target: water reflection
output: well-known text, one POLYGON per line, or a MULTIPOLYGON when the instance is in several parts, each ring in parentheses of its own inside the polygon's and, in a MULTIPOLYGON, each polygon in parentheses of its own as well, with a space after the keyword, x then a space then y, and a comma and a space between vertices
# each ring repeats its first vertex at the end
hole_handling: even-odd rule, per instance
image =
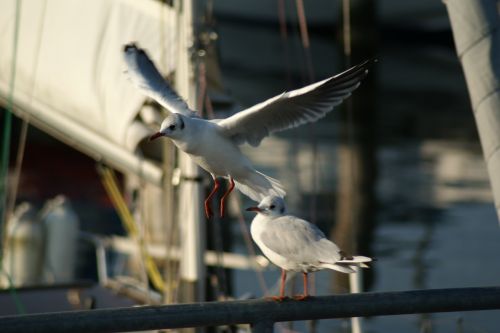
MULTIPOLYGON (((372 146, 373 161, 365 160, 360 175, 372 181, 372 185, 358 189, 358 194, 373 190, 371 208, 365 211, 367 221, 357 226, 340 224, 340 190, 345 179, 338 175, 347 151, 359 147, 341 144, 341 132, 345 128, 338 113, 333 113, 316 125, 282 133, 265 140, 259 149, 246 149, 245 153, 265 172, 281 180, 288 188, 287 201, 292 213, 309 219, 310 197, 317 196, 316 222, 325 231, 330 231, 344 247, 358 247, 358 252, 375 256, 378 260, 369 272, 373 275, 372 283, 365 286, 370 290, 379 291, 495 285, 500 266, 495 256, 500 250, 500 235, 483 158, 479 144, 462 72, 454 51, 444 5, 427 1, 417 3, 417 12, 395 1, 382 1, 378 8, 381 36, 376 65, 377 75, 376 100, 365 99, 375 105, 375 112, 366 114, 361 118, 373 127, 372 146), (426 39, 392 27, 410 27, 412 23, 419 22, 424 35, 434 28, 440 32, 439 37, 430 42, 426 39), (317 142, 317 155, 313 158, 309 131, 314 131, 317 142), (310 182, 314 169, 318 170, 318 180, 316 186, 310 182)), ((287 85, 278 25, 251 25, 223 19, 219 24, 221 58, 225 84, 243 105, 252 105, 282 91, 287 85)), ((426 331, 439 332, 455 332, 458 326, 495 333, 498 326, 498 311, 458 314, 434 314, 430 316, 403 316, 370 318, 366 323, 366 330, 372 332, 426 331)), ((323 78, 341 70, 340 41, 338 35, 330 36, 324 31, 320 34, 311 34, 311 45, 317 78, 323 78)), ((291 30, 290 60, 295 63, 290 76, 295 87, 300 85, 301 72, 297 33, 291 30)), ((238 272, 234 276, 236 294, 249 291, 258 296, 262 293, 251 286, 249 274, 238 272)), ((332 273, 324 271, 316 274, 316 294, 331 294, 332 273)), ((318 332, 342 332, 342 324, 337 320, 319 322, 318 332)), ((272 269, 264 274, 269 286, 274 284, 280 272, 272 269)), ((347 291, 336 275, 333 279, 336 293, 347 291)), ((359 205, 346 204, 348 213, 360 214, 359 205)), ((218 3, 225 17, 231 16, 223 1, 218 3)), ((340 16, 334 9, 330 14, 334 21, 340 16)), ((311 25, 323 20, 314 21, 314 11, 311 25)))

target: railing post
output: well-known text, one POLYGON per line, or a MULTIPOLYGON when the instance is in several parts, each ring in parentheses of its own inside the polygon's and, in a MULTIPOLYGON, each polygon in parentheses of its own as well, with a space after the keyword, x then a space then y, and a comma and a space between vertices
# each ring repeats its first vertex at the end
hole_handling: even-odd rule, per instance
POLYGON ((274 322, 270 321, 258 321, 260 322, 252 323, 251 322, 252 333, 273 333, 274 322))
MULTIPOLYGON (((71 311, 22 315, 0 316, 0 333, 23 333, 27 332, 50 333, 108 333, 215 326, 243 324, 251 323, 253 333, 271 333, 275 322, 296 321, 386 315, 487 310, 500 309, 500 287, 477 287, 475 288, 463 288, 405 291, 401 292, 365 293, 342 295, 313 297, 301 302, 293 301, 273 302, 264 299, 148 306, 71 311)), ((6 290, 1 297, 9 297, 6 290)))

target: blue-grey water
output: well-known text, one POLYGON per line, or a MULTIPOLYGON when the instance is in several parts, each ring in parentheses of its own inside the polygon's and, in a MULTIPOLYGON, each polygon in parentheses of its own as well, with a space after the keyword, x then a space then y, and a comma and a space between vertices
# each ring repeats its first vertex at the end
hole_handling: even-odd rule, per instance
MULTIPOLYGON (((444 5, 440 2, 424 1, 404 9, 395 1, 383 1, 378 4, 380 36, 375 56, 379 59, 375 69, 376 109, 376 124, 377 142, 375 146, 376 175, 375 190, 376 208, 372 215, 375 226, 369 247, 372 255, 378 259, 371 268, 373 275, 368 291, 396 291, 431 288, 490 286, 497 285, 500 274, 500 263, 497 259, 500 248, 500 232, 486 170, 469 102, 464 78, 454 50, 444 5), (437 34, 444 31, 435 41, 423 36, 398 37, 408 26, 437 34)), ((288 50, 292 66, 287 69, 278 25, 272 26, 265 22, 277 22, 276 2, 257 1, 251 8, 237 8, 228 1, 215 2, 215 16, 222 15, 218 25, 220 58, 224 84, 236 100, 245 108, 287 89, 286 70, 297 81, 304 80, 304 63, 296 30, 289 31, 288 50), (235 14, 239 19, 227 19, 235 14), (242 18, 254 23, 248 25, 242 18)), ((260 169, 281 180, 288 189, 287 199, 291 212, 306 218, 310 217, 310 196, 317 195, 316 222, 328 229, 337 222, 334 208, 339 184, 339 134, 341 126, 338 115, 331 114, 317 125, 305 127, 274 136, 264 141, 260 149, 249 148, 245 150, 260 169), (316 137, 317 155, 313 158, 311 137, 316 137), (317 172, 316 184, 312 183, 314 168, 317 172)), ((497 332, 500 325, 499 311, 482 311, 441 314, 375 317, 364 320, 365 332, 497 332)), ((316 79, 320 79, 338 72, 342 69, 341 45, 337 35, 311 34, 311 50, 316 79)), ((263 295, 254 272, 236 271, 232 280, 237 298, 249 294, 259 297, 263 295)), ((311 14, 311 22, 338 22, 338 7, 329 5, 319 9, 308 3, 305 12, 311 14)), ((334 275, 324 271, 316 274, 315 286, 317 295, 331 295, 334 275)), ((348 321, 326 319, 318 324, 318 332, 345 332, 349 325, 348 321)), ((274 286, 279 277, 279 270, 272 267, 263 273, 268 286, 274 286)), ((304 324, 296 324, 292 328, 302 332, 307 330, 304 324)), ((237 241, 236 250, 246 252, 243 242, 237 241)), ((300 291, 302 286, 298 281, 295 290, 300 291)), ((246 214, 247 222, 253 217, 246 214)))
MULTIPOLYGON (((376 1, 379 38, 373 56, 379 59, 372 74, 375 78, 375 116, 376 142, 374 146, 376 177, 374 187, 376 206, 372 213, 373 228, 370 242, 366 247, 377 260, 370 270, 372 275, 366 291, 392 291, 433 288, 488 286, 497 285, 500 275, 500 230, 492 199, 491 191, 462 72, 454 50, 444 5, 439 1, 402 2, 393 0, 376 1)), ((263 0, 248 2, 216 0, 214 15, 217 20, 218 46, 224 89, 243 107, 248 107, 287 89, 308 83, 296 23, 289 24, 288 67, 277 21, 277 1, 263 0)), ((340 133, 344 128, 336 111, 317 124, 277 134, 263 141, 260 149, 244 148, 260 170, 281 180, 288 190, 287 202, 292 213, 308 219, 313 217, 328 235, 337 222, 336 208, 339 187, 340 145, 340 133), (316 211, 311 211, 312 198, 316 198, 316 211), (314 155, 312 138, 317 146, 314 155)), ((24 197, 39 197, 41 187, 48 191, 43 198, 66 192, 77 204, 85 231, 117 234, 122 229, 95 175, 94 163, 67 147, 56 149, 37 140, 39 150, 31 140, 27 148, 24 173, 21 183, 24 197), (98 197, 106 212, 98 218, 87 198, 98 197), (81 166, 76 171, 66 168, 68 164, 81 166), (29 165, 36 166, 36 177, 29 165), (69 178, 73 187, 68 189, 69 178)), ((374 317, 364 320, 365 332, 375 333, 418 332, 448 333, 459 332, 494 333, 500 325, 500 311, 481 311, 442 314, 374 317)), ((321 79, 343 70, 340 37, 329 24, 338 24, 339 10, 337 1, 306 1, 306 14, 311 26, 311 56, 316 79, 321 79)), ((235 297, 264 296, 254 271, 234 271, 231 279, 235 297)), ((329 271, 315 273, 314 290, 317 295, 332 295, 336 277, 329 271)), ((323 320, 318 323, 317 332, 349 332, 349 322, 342 320, 323 320)), ((262 273, 267 286, 273 293, 280 271, 272 265, 262 273)), ((233 220, 234 252, 247 253, 238 223, 233 220)), ((80 270, 83 278, 95 277, 93 260, 80 270)), ((295 2, 286 0, 289 17, 296 21, 292 13, 295 2)), ((297 322, 292 329, 306 333, 307 325, 297 322)), ((86 251, 89 257, 95 257, 90 244, 86 251)), ((247 228, 253 215, 245 214, 247 228)), ((298 280, 294 290, 301 292, 301 284, 298 280)), ((278 330, 290 329, 287 325, 279 325, 278 330)), ((255 204, 244 200, 244 205, 255 204)))

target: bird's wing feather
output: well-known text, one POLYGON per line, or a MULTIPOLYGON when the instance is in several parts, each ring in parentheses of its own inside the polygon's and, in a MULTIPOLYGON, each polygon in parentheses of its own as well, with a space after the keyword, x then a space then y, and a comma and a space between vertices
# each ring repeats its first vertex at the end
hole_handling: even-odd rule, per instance
POLYGON ((154 64, 145 51, 133 43, 123 46, 124 57, 127 67, 127 73, 130 79, 137 87, 141 89, 144 94, 155 100, 170 112, 175 113, 180 113, 187 116, 194 116, 195 114, 187 105, 185 101, 172 89, 168 83, 162 76, 154 64))
POLYGON ((327 262, 334 262, 340 258, 338 247, 333 243, 327 239, 322 231, 314 225, 304 220, 291 216, 284 216, 271 220, 260 236, 264 245, 274 252, 287 259, 302 263, 310 263, 322 261, 327 262))
POLYGON ((235 143, 242 144, 246 142, 253 146, 258 146, 262 139, 271 133, 295 127, 307 123, 313 122, 323 117, 346 98, 360 85, 360 81, 367 75, 368 69, 373 61, 368 60, 339 74, 321 81, 296 90, 290 91, 274 97, 243 111, 239 112, 228 118, 218 122, 226 136, 231 137, 235 143))

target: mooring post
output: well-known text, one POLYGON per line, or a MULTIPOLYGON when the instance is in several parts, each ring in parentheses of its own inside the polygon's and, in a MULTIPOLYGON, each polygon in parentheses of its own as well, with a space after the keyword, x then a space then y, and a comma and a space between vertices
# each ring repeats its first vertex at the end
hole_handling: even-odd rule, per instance
POLYGON ((274 322, 263 320, 265 321, 260 321, 255 323, 251 323, 252 333, 273 333, 274 322))

